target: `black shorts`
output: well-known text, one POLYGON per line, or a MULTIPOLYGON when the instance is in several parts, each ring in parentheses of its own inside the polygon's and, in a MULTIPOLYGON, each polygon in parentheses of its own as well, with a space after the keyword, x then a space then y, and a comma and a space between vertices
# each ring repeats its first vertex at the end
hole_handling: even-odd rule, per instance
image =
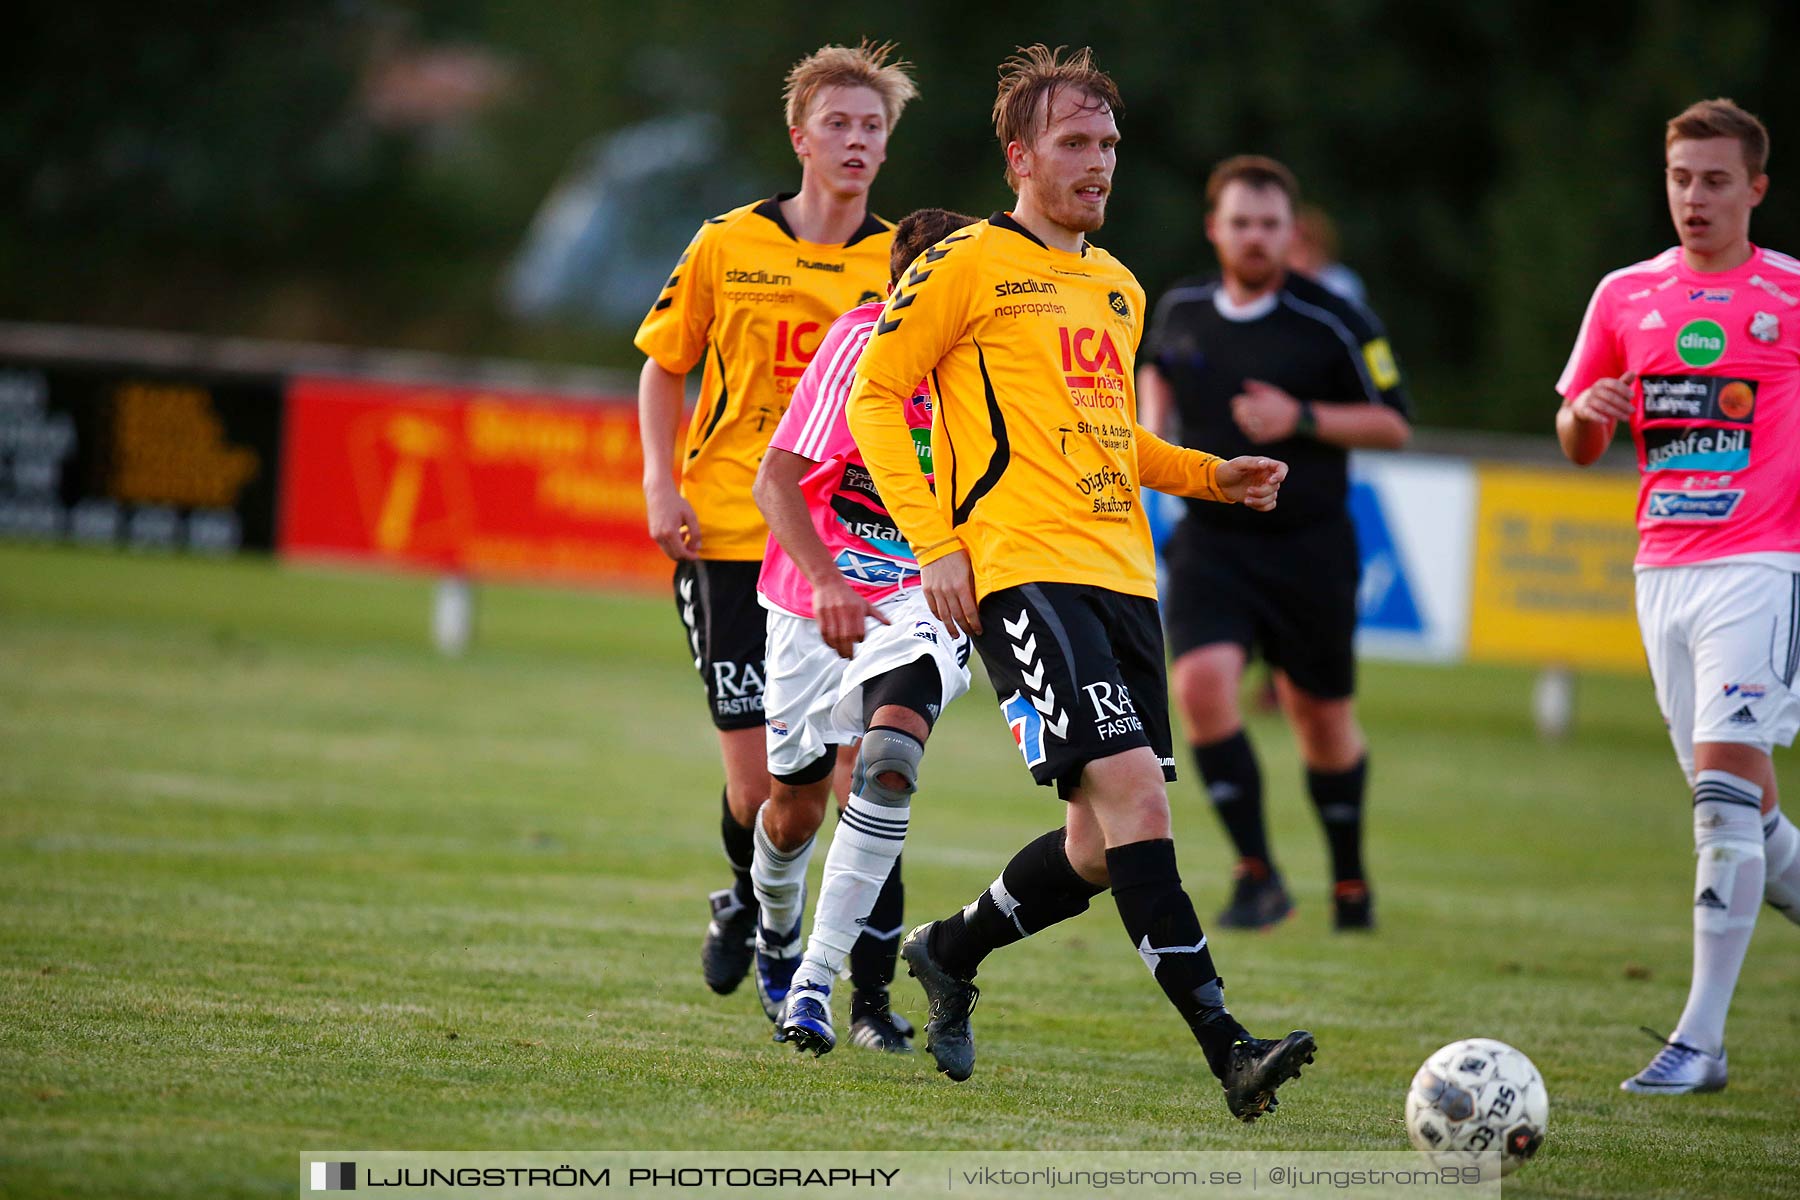
POLYGON ((1156 601, 1082 584, 1036 583, 1002 589, 985 597, 978 608, 984 632, 974 639, 1017 745, 1038 785, 1057 785, 1059 797, 1068 798, 1087 763, 1146 745, 1157 755, 1167 781, 1175 780, 1163 644, 1156 601))
POLYGON ((673 581, 677 608, 687 633, 689 649, 705 686, 713 722, 719 730, 758 728, 764 724, 766 613, 756 598, 761 562, 699 560, 678 562, 673 581))
POLYGON ((1348 517, 1294 530, 1252 532, 1208 527, 1190 519, 1178 526, 1165 547, 1167 575, 1162 608, 1172 655, 1176 657, 1207 644, 1234 643, 1260 655, 1306 693, 1324 699, 1346 698, 1355 692, 1355 638, 1360 565, 1354 526, 1348 517))

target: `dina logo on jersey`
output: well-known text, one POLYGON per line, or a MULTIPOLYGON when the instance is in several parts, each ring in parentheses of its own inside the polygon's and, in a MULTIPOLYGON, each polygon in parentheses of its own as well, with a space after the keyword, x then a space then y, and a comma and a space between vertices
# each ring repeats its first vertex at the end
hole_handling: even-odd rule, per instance
POLYGON ((931 430, 915 428, 909 431, 913 443, 916 457, 922 473, 928 477, 934 474, 931 430))
POLYGON ((1112 312, 1122 319, 1129 320, 1131 316, 1131 309, 1128 301, 1124 294, 1117 290, 1109 291, 1108 304, 1112 312))
POLYGON ((1016 691, 1001 702, 1002 711, 1028 768, 1043 763, 1046 757, 1043 738, 1043 717, 1021 691, 1016 691))
POLYGON ((873 290, 865 290, 858 299, 857 306, 859 307, 866 304, 884 301, 884 296, 873 290))
POLYGON ((1698 319, 1684 324, 1676 335, 1675 346, 1678 357, 1689 366, 1701 367, 1712 365, 1721 359, 1726 351, 1727 339, 1724 329, 1714 320, 1698 319))

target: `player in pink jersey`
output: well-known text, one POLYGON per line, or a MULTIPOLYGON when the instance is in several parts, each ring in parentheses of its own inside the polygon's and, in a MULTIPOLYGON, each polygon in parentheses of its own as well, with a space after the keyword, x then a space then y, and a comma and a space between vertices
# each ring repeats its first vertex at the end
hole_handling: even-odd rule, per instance
POLYGON ((1800 831, 1779 811, 1771 751, 1800 732, 1800 629, 1800 346, 1800 261, 1750 244, 1749 217, 1766 193, 1767 132, 1759 121, 1727 99, 1698 102, 1667 123, 1665 187, 1680 246, 1603 278, 1588 307, 1573 353, 1556 388, 1565 400, 1555 423, 1562 451, 1579 466, 1600 458, 1621 420, 1630 426, 1642 475, 1638 504, 1637 609, 1656 694, 1692 795, 1698 864, 1694 913, 1694 966, 1689 998, 1677 1026, 1650 1063, 1620 1087, 1638 1093, 1710 1092, 1726 1086, 1724 1027, 1729 1004, 1763 899, 1800 924, 1800 831))
MULTIPOLYGON (((920 592, 917 560, 879 496, 849 431, 844 409, 856 367, 883 308, 878 302, 851 310, 832 324, 799 384, 760 467, 753 493, 771 529, 757 590, 767 613, 766 744, 772 794, 757 815, 751 875, 761 909, 754 962, 758 994, 781 1039, 822 1054, 836 1044, 828 1007, 830 980, 848 961, 852 978, 852 1041, 868 1048, 905 1052, 914 1029, 890 1010, 888 995, 903 925, 899 860, 925 740, 942 709, 967 690, 969 642, 934 617, 920 592), (862 740, 825 871, 813 932, 802 967, 804 880, 816 831, 822 823, 838 748, 862 740), (804 1019, 790 1031, 783 1012, 792 988, 804 1019)), ((896 229, 890 269, 896 278, 921 252, 975 219, 931 208, 907 216, 896 229)), ((930 475, 930 392, 922 387, 906 403, 923 473, 930 475)))

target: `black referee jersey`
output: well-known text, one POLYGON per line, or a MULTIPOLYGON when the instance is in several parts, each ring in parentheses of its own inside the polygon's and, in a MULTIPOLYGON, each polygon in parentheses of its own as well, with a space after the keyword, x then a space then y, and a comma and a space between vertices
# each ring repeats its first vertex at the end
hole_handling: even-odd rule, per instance
POLYGON ((1218 279, 1185 281, 1171 288, 1158 303, 1139 360, 1153 362, 1173 389, 1181 443, 1229 458, 1247 454, 1269 455, 1290 464, 1276 510, 1263 514, 1239 506, 1189 501, 1190 520, 1220 528, 1293 529, 1344 517, 1347 494, 1348 451, 1304 434, 1261 445, 1250 442, 1232 419, 1230 404, 1249 378, 1273 384, 1299 400, 1317 404, 1377 402, 1409 415, 1409 400, 1384 332, 1376 316, 1307 278, 1290 272, 1279 290, 1234 314, 1218 279))

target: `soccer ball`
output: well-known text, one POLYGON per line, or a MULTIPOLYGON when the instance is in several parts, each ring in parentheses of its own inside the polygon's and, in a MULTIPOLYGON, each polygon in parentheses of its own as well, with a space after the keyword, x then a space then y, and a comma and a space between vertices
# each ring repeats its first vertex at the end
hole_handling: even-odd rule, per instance
POLYGON ((1539 1072, 1523 1052, 1490 1038, 1471 1038, 1447 1044, 1429 1057, 1414 1076, 1405 1106, 1406 1123, 1412 1146, 1430 1156, 1437 1152, 1498 1150, 1502 1155, 1502 1174, 1509 1174, 1538 1150, 1547 1128, 1548 1096, 1539 1072))

